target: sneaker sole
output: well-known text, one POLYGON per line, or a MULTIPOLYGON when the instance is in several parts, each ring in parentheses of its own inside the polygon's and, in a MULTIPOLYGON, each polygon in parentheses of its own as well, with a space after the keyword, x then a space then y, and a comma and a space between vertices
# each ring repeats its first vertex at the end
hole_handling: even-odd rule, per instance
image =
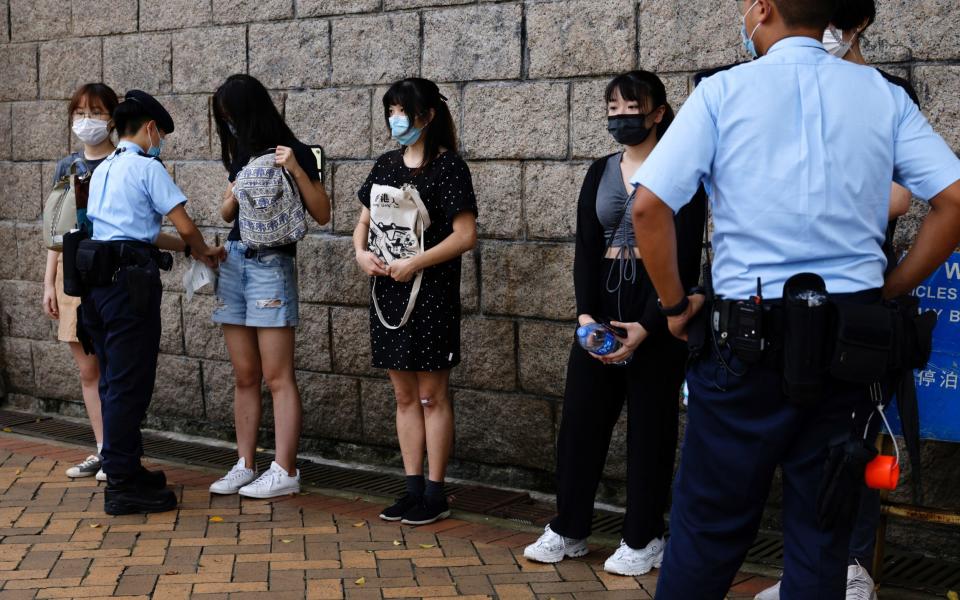
POLYGON ((402 524, 411 525, 423 525, 430 524, 435 522, 449 517, 452 511, 446 510, 433 518, 419 521, 414 521, 404 518, 400 519, 402 524))
POLYGON ((284 490, 279 490, 271 492, 244 492, 241 490, 237 492, 240 496, 257 499, 268 499, 300 493, 300 487, 295 488, 291 488, 284 490))
POLYGON ((239 493, 239 489, 231 491, 217 490, 210 488, 209 493, 217 495, 233 495, 239 493))
POLYGON ((379 517, 381 519, 388 522, 393 522, 400 521, 404 518, 402 517, 390 517, 383 515, 385 514, 380 514, 379 517))
POLYGON ((96 472, 83 473, 73 474, 66 472, 66 476, 73 479, 80 478, 84 478, 94 476, 96 475, 96 472))
POLYGON ((645 569, 639 569, 635 571, 620 571, 611 569, 604 565, 604 571, 612 574, 629 577, 635 577, 644 575, 650 572, 651 570, 660 568, 662 563, 655 563, 645 569))
POLYGON ((562 555, 555 559, 547 559, 531 556, 524 553, 524 558, 534 562, 545 564, 555 564, 560 562, 567 558, 577 558, 585 556, 589 553, 589 548, 584 548, 570 553, 564 552, 562 555))
POLYGON ((99 473, 98 473, 95 478, 97 482, 106 482, 108 477, 104 473, 102 477, 101 477, 99 473))

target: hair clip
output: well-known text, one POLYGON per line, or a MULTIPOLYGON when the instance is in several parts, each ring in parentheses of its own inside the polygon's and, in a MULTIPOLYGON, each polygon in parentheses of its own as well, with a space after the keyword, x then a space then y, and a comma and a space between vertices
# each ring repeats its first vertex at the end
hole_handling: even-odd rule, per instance
POLYGON ((448 98, 444 95, 438 91, 438 94, 441 100, 445 101, 443 102, 448 102, 448 98))

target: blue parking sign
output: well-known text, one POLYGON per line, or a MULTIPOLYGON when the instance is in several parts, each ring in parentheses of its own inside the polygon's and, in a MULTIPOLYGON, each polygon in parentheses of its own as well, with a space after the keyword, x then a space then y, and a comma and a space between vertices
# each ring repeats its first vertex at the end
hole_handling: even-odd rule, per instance
MULTIPOLYGON (((956 252, 922 284, 913 291, 913 295, 920 298, 921 309, 937 311, 938 319, 933 335, 933 351, 929 362, 925 369, 914 371, 919 406, 921 438, 947 441, 960 442, 960 365, 960 252, 956 252)), ((895 405, 886 411, 895 432, 899 433, 900 429, 895 405)))

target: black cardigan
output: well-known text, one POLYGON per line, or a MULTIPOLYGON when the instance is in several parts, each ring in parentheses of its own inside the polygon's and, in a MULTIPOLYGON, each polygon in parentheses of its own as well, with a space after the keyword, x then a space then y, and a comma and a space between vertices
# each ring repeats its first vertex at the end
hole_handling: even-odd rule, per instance
MULTIPOLYGON (((575 294, 578 314, 600 315, 603 280, 602 263, 607 244, 604 229, 598 218, 596 209, 597 193, 607 161, 611 154, 594 162, 589 169, 582 185, 578 202, 574 273, 575 294)), ((706 214, 706 195, 702 185, 691 201, 675 215, 677 238, 679 273, 685 290, 695 286, 699 282, 704 225, 706 214)), ((657 295, 644 270, 644 285, 650 286, 648 298, 639 322, 650 334, 665 328, 666 322, 657 305, 657 295)))

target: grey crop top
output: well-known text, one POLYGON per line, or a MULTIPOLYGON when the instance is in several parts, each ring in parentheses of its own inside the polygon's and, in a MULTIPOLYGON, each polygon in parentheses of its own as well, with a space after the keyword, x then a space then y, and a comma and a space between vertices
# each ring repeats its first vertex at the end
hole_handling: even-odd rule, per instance
POLYGON ((598 220, 603 227, 607 245, 618 248, 625 246, 632 248, 636 246, 631 214, 632 196, 628 194, 624 186, 620 166, 623 153, 618 153, 609 157, 599 183, 596 201, 596 209, 598 220))

